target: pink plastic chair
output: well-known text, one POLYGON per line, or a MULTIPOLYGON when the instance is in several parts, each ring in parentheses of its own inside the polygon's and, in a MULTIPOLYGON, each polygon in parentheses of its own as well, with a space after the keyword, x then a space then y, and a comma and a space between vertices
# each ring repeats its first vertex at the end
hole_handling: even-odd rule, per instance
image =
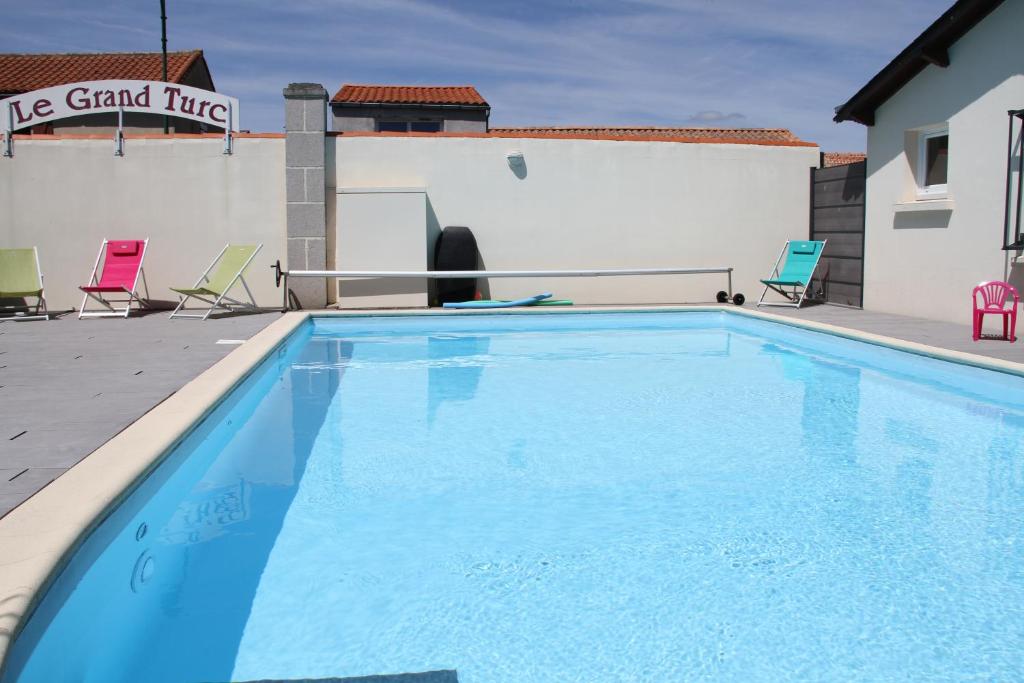
POLYGON ((149 296, 143 269, 143 261, 149 240, 106 240, 102 242, 88 285, 78 287, 85 293, 78 318, 107 316, 128 317, 133 301, 142 306, 147 305, 149 296), (104 307, 100 310, 87 310, 86 306, 90 298, 104 307), (146 297, 139 296, 138 287, 140 279, 146 292, 146 297), (109 295, 126 295, 126 298, 116 299, 109 295), (124 308, 114 307, 114 303, 124 303, 124 308))
POLYGON ((1017 313, 1019 302, 1018 291, 1008 283, 1000 281, 983 282, 975 287, 972 292, 973 314, 973 340, 978 341, 981 337, 983 325, 983 319, 985 315, 1000 315, 1003 319, 1003 338, 1013 343, 1016 339, 1015 332, 1017 313), (1013 302, 1010 308, 1006 308, 1007 300, 1012 293, 1013 302), (979 293, 981 297, 981 304, 979 308, 979 293))

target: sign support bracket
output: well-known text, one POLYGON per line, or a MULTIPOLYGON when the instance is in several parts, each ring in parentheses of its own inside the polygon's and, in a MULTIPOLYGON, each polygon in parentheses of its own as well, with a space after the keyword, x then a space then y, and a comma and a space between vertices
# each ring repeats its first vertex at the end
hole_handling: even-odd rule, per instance
POLYGON ((3 136, 3 157, 13 157, 13 112, 11 104, 8 102, 6 107, 7 115, 6 127, 3 136))
POLYGON ((118 157, 124 157, 124 153, 123 116, 123 107, 118 106, 117 129, 115 132, 114 140, 115 146, 114 151, 114 155, 118 157))
POLYGON ((232 106, 230 102, 227 103, 227 123, 225 126, 224 145, 223 154, 228 155, 233 155, 233 146, 232 125, 233 117, 232 106))

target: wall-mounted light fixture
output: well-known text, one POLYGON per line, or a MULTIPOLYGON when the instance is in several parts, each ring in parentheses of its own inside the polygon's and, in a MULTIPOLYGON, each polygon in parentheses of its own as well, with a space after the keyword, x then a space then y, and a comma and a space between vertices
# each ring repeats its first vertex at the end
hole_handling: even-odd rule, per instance
POLYGON ((521 180, 526 178, 527 174, 527 166, 522 151, 514 150, 506 153, 506 158, 510 169, 515 176, 521 180))

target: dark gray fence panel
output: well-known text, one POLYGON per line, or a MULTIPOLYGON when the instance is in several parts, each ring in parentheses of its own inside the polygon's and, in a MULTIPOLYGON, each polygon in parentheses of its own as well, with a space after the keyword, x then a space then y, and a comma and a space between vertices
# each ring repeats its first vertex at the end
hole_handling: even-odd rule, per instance
MULTIPOLYGON (((846 258, 824 257, 821 262, 821 265, 828 274, 832 285, 839 282, 850 283, 859 283, 861 275, 861 259, 857 258, 846 258)), ((833 244, 831 238, 829 238, 829 245, 833 244)))
POLYGON ((864 204, 866 173, 866 162, 821 169, 811 169, 811 224, 810 239, 815 240, 828 240, 817 274, 814 291, 821 291, 826 302, 859 307, 863 304, 863 278, 864 204))
POLYGON ((815 230, 820 231, 849 232, 859 234, 863 233, 863 227, 856 227, 859 221, 863 220, 863 206, 834 205, 821 208, 815 208, 812 216, 815 230))
POLYGON ((841 179, 823 181, 819 180, 816 184, 816 205, 823 208, 835 206, 847 206, 851 200, 863 196, 865 185, 865 177, 841 179))
MULTIPOLYGON (((812 237, 816 240, 829 240, 825 248, 824 259, 837 258, 862 259, 862 233, 842 232, 837 232, 829 230, 815 230, 812 237)), ((860 284, 859 279, 855 282, 847 281, 856 284, 860 284)))

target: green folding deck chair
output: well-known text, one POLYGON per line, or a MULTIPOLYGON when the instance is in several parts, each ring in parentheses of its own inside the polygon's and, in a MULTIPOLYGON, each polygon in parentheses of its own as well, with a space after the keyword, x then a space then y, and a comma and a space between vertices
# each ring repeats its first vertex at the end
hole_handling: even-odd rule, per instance
POLYGON ((43 280, 36 247, 16 249, 0 249, 0 310, 5 314, 0 320, 22 320, 49 319, 44 293, 43 280), (27 302, 8 304, 1 300, 32 298, 37 298, 34 314, 21 315, 24 309, 30 308, 27 302))
POLYGON ((249 310, 259 310, 245 280, 243 274, 263 245, 234 245, 228 244, 221 251, 192 288, 170 288, 182 297, 170 317, 198 318, 206 320, 213 311, 219 308, 230 311, 249 310), (211 305, 202 313, 185 313, 187 303, 190 297, 211 305), (250 301, 246 302, 229 297, 228 292, 240 281, 250 301))
POLYGON ((803 241, 789 240, 786 244, 780 254, 768 279, 759 280, 766 286, 757 305, 801 307, 827 241, 803 241), (763 300, 770 289, 786 298, 787 302, 767 302, 763 300), (785 257, 785 263, 780 273, 779 266, 785 257))

